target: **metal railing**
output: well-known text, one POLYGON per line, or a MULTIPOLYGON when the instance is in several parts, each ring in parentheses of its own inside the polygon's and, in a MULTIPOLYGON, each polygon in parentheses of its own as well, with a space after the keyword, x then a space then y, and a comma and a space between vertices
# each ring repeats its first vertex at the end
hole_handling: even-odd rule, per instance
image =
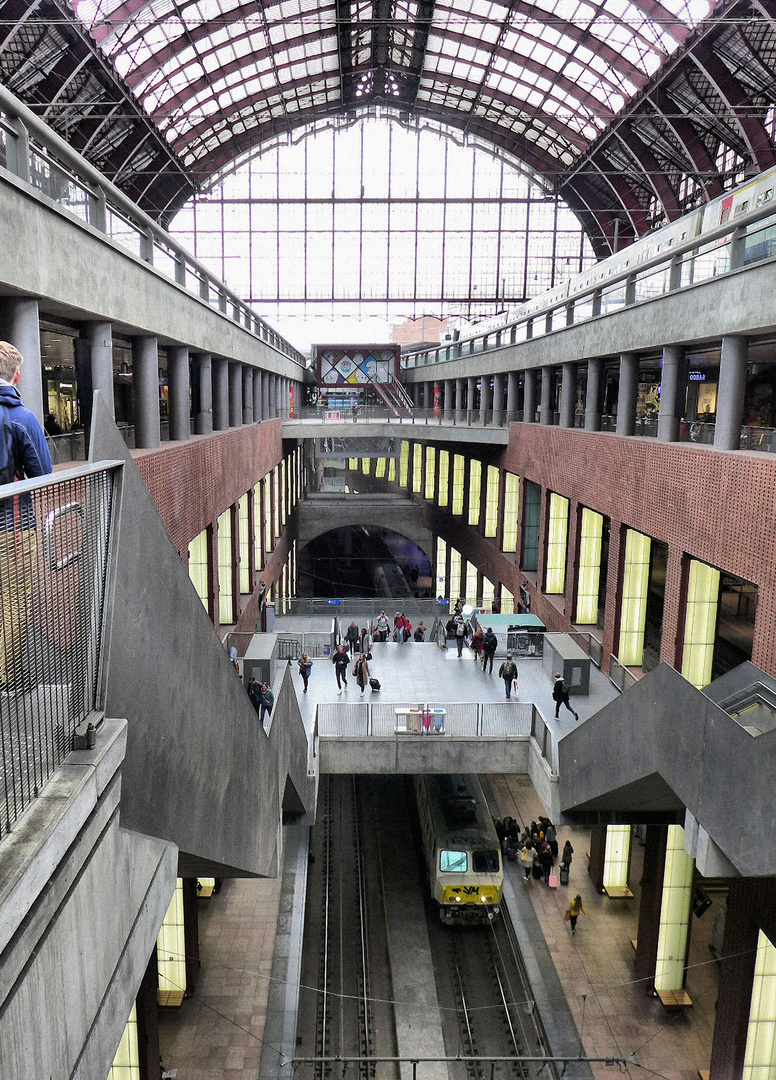
POLYGON ((536 717, 542 715, 532 702, 463 702, 412 702, 384 703, 322 703, 318 705, 316 725, 319 738, 405 738, 412 734, 430 738, 507 738, 526 739, 539 730, 536 717))
POLYGON ((610 679, 620 692, 624 692, 638 682, 638 678, 625 666, 615 657, 610 655, 609 675, 610 679))
POLYGON ((306 367, 307 358, 282 337, 177 241, 7 90, 0 85, 0 167, 82 222, 101 232, 112 242, 256 337, 301 366, 306 367))
POLYGON ((89 721, 99 723, 100 688, 99 681, 105 590, 115 482, 120 463, 101 463, 62 474, 0 487, 0 663, 3 686, 0 698, 0 837, 5 836, 72 750, 75 733, 89 721))

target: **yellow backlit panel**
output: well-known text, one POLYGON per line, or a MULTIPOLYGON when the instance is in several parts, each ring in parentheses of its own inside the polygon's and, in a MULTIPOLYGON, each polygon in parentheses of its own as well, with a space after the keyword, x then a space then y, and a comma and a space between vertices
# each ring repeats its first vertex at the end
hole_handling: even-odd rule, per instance
POLYGON ((678 990, 684 987, 684 973, 688 928, 691 907, 694 860, 687 855, 683 847, 684 829, 677 825, 669 825, 668 832, 655 975, 655 990, 678 990))
POLYGON ((185 942, 183 911, 183 881, 178 877, 176 887, 157 940, 157 948, 159 983, 159 991, 186 991, 185 942))
POLYGON ((436 458, 436 448, 428 446, 426 450, 425 482, 424 497, 427 501, 432 501, 434 497, 434 482, 436 458))
POLYGON ((264 561, 262 547, 262 540, 260 482, 254 486, 254 552, 256 569, 260 570, 264 568, 264 561))
POLYGON ((282 532, 281 515, 282 514, 281 505, 280 467, 276 465, 272 472, 275 513, 275 538, 279 538, 282 532))
POLYGON ((386 458, 382 457, 377 459, 376 463, 375 474, 376 478, 384 478, 386 475, 386 458))
POLYGON ((696 560, 691 560, 688 582, 684 644, 682 658, 682 675, 700 690, 711 681, 720 587, 720 571, 696 560))
POLYGON ((603 882, 604 888, 622 887, 628 885, 628 874, 630 854, 631 832, 631 825, 607 825, 606 830, 606 838, 603 882))
POLYGON ((502 550, 506 553, 512 553, 517 551, 518 527, 519 490, 519 477, 511 472, 505 472, 503 539, 502 550))
POLYGON ((240 560, 239 574, 240 582, 240 592, 247 595, 252 591, 250 579, 249 552, 249 542, 248 497, 246 493, 240 499, 238 505, 239 544, 240 560))
POLYGON ((481 499, 481 485, 482 467, 480 461, 474 459, 470 460, 469 477, 468 522, 469 526, 477 526, 479 522, 481 499))
POLYGON ((107 1080, 139 1080, 140 1076, 136 1007, 133 1005, 129 1020, 123 1034, 111 1068, 109 1071, 107 1080))
POLYGON ((750 1012, 742 1080, 772 1080, 776 1073, 776 949, 761 929, 759 933, 750 1008, 750 1012))
POLYGON ((500 472, 498 468, 494 466, 487 466, 486 493, 485 526, 485 536, 489 538, 495 538, 497 534, 498 516, 498 503, 500 472))
POLYGON ((452 512, 455 516, 463 514, 464 493, 464 456, 455 454, 453 458, 452 499, 452 512))
POLYGON ((577 605, 576 622, 582 624, 596 624, 598 616, 600 574, 603 528, 603 516, 583 507, 581 526, 580 545, 578 559, 577 605))
POLYGON ((565 587, 565 575, 569 506, 569 500, 554 493, 550 493, 549 522, 546 559, 546 574, 545 591, 549 594, 563 594, 565 587))
POLYGON ((645 628, 651 542, 650 538, 634 530, 627 530, 622 597, 619 652, 619 661, 626 666, 641 666, 643 659, 644 633, 645 628))
POLYGON ((421 494, 423 480, 422 465, 423 449, 422 444, 416 443, 413 447, 413 475, 412 488, 414 494, 421 494))
POLYGON ((437 503, 440 507, 444 507, 448 506, 449 500, 449 451, 439 450, 439 481, 437 503))
POLYGON ((436 595, 444 598, 448 596, 448 584, 446 570, 446 560, 447 546, 445 541, 441 538, 437 538, 436 555, 436 578, 437 582, 436 595))
POLYGON ((361 470, 364 475, 370 475, 371 469, 371 459, 367 458, 361 458, 361 470))
POLYGON ((465 598, 467 603, 476 606, 477 594, 477 576, 478 578, 477 567, 473 564, 467 561, 466 566, 465 589, 465 598))
MULTIPOLYGON (((280 471, 279 480, 279 492, 278 492, 280 511, 280 521, 283 526, 286 522, 286 503, 287 493, 286 478, 287 474, 285 457, 281 462, 279 467, 280 471)), ((280 529, 277 534, 280 535, 280 529)))
POLYGON ((388 480, 391 482, 396 482, 397 474, 397 463, 396 458, 392 456, 389 460, 388 471, 388 480))
POLYGON ((224 625, 229 624, 233 621, 233 583, 231 537, 231 511, 227 510, 218 517, 219 596, 219 622, 224 625))
POLYGON ((461 596, 461 554, 454 548, 450 548, 450 570, 449 593, 450 598, 454 601, 461 596))
POLYGON ((399 485, 403 487, 407 487, 408 481, 408 472, 410 445, 408 441, 402 440, 400 447, 399 485))
POLYGON ((491 606, 495 595, 495 584, 485 577, 483 577, 483 589, 482 596, 483 606, 487 608, 491 606))
POLYGON ((207 532, 203 530, 189 545, 188 551, 189 559, 188 568, 190 577, 203 604, 207 609, 208 596, 207 549, 207 532))

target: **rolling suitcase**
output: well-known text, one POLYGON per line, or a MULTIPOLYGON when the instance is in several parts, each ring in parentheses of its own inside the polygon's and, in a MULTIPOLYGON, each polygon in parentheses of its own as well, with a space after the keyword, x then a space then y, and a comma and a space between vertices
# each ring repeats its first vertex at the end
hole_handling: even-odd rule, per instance
POLYGON ((371 691, 379 691, 381 687, 380 681, 372 676, 369 680, 371 691))
POLYGON ((559 881, 561 886, 567 886, 569 882, 569 867, 563 863, 560 868, 559 875, 559 881))

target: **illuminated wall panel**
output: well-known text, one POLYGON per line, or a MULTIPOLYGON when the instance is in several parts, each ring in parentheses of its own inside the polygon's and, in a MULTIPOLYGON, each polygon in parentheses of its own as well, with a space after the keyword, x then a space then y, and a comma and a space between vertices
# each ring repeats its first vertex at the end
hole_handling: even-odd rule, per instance
POLYGON ((274 497, 275 517, 275 538, 279 538, 282 532, 281 517, 281 508, 282 502, 280 480, 280 467, 278 464, 272 471, 272 477, 274 497))
POLYGON ((518 528, 519 490, 519 476, 506 471, 505 478, 503 524, 503 535, 502 552, 507 553, 517 552, 518 528))
POLYGON ((123 1034, 111 1068, 108 1074, 108 1080, 140 1080, 140 1073, 137 1028, 136 1006, 133 1005, 129 1020, 123 1034))
POLYGON ((371 459, 367 458, 361 458, 361 470, 364 475, 370 475, 371 469, 371 459))
POLYGON ((684 829, 677 825, 669 825, 661 907, 655 976, 655 991, 683 989, 684 984, 684 970, 689 919, 691 907, 694 860, 687 855, 683 847, 684 829))
POLYGON ((422 455, 423 447, 419 442, 413 445, 413 474, 412 489, 415 494, 420 494, 422 489, 423 476, 422 469, 422 455))
POLYGON ((750 1009, 750 1014, 742 1080, 772 1080, 776 1073, 776 949, 761 929, 759 933, 750 1009))
POLYGON ((477 594, 477 578, 478 576, 477 567, 473 564, 467 561, 465 575, 465 597, 467 603, 476 606, 477 594))
POLYGON ((482 470, 481 461, 474 459, 470 460, 469 475, 468 520, 469 526, 477 526, 479 522, 481 503, 481 492, 482 470))
POLYGON ((425 482, 424 491, 424 498, 428 501, 432 501, 434 497, 434 483, 436 459, 436 448, 428 446, 426 450, 425 482))
MULTIPOLYGON (((287 518, 286 510, 287 508, 287 488, 286 481, 287 477, 286 460, 284 457, 279 466, 279 493, 280 521, 281 525, 285 525, 287 518)), ((278 537, 282 534, 279 528, 278 537)))
POLYGON ((651 542, 650 538, 634 530, 627 530, 622 596, 619 650, 619 659, 622 664, 628 666, 641 666, 643 659, 644 637, 649 579, 650 552, 651 542))
POLYGON ((450 548, 450 569, 449 592, 450 599, 454 601, 461 596, 461 554, 454 548, 450 548))
POLYGON ((506 587, 502 585, 501 598, 501 614, 513 614, 515 611, 515 603, 514 596, 506 587))
POLYGON ((449 451, 439 450, 439 480, 437 502, 438 506, 443 507, 447 507, 449 503, 449 451))
POLYGON ((218 551, 219 573, 219 622, 225 625, 233 622, 233 584, 231 511, 227 510, 218 517, 218 551))
POLYGON ((188 551, 189 561, 188 565, 189 575, 203 604, 207 609, 208 603, 208 574, 207 551, 207 532, 203 531, 189 544, 188 551))
POLYGON ((697 560, 691 560, 688 581, 684 643, 682 657, 682 675, 699 689, 705 686, 711 681, 720 587, 720 571, 697 560))
POLYGON ((488 466, 486 480, 485 531, 485 536, 489 538, 495 538, 497 534, 498 517, 499 469, 494 466, 488 466))
POLYGON ((261 486, 258 482, 254 487, 254 549, 255 565, 257 570, 262 570, 264 567, 264 554, 262 547, 261 500, 261 486))
POLYGON ((378 478, 386 478, 386 471, 387 459, 383 457, 377 459, 376 463, 375 472, 375 476, 378 478))
POLYGON ((487 578, 483 577, 483 594, 482 596, 483 606, 489 608, 492 604, 495 594, 495 588, 494 583, 487 578))
POLYGON ((603 531, 603 516, 585 508, 582 511, 580 545, 578 559, 577 601, 576 622, 582 624, 596 624, 598 615, 600 574, 603 531))
POLYGON ((400 447, 399 472, 399 484, 403 487, 407 487, 408 481, 408 472, 410 445, 408 441, 402 440, 400 447))
POLYGON ((445 598, 449 596, 447 575, 446 570, 446 562, 447 546, 445 541, 438 537, 436 543, 436 595, 445 598))
POLYGON ((354 457, 349 457, 347 468, 352 471, 358 471, 360 462, 358 458, 354 457))
POLYGON ((249 530, 248 497, 246 493, 240 499, 238 505, 239 552, 240 562, 239 570, 240 592, 244 594, 250 594, 252 590, 250 578, 249 551, 249 530))
POLYGON ((569 510, 569 500, 551 492, 550 498, 546 562, 546 572, 545 591, 549 594, 563 594, 565 587, 565 575, 569 510))
POLYGON ((463 512, 464 496, 464 479, 465 465, 464 456, 455 454, 453 458, 452 499, 451 512, 455 515, 461 515, 463 512))
POLYGON ((630 857, 631 825, 607 825, 606 830, 606 839, 603 878, 603 888, 623 887, 628 885, 628 874, 630 857))
POLYGON ((264 541, 265 556, 269 556, 273 550, 273 542, 271 524, 270 502, 271 494, 271 481, 270 474, 267 474, 262 482, 264 486, 265 506, 264 541))
POLYGON ((395 457, 390 457, 388 465, 388 480, 391 482, 396 482, 397 472, 397 462, 395 457))
POLYGON ((158 974, 159 980, 158 985, 160 993, 171 992, 184 993, 186 989, 185 940, 183 910, 183 879, 177 878, 176 887, 157 940, 158 974))

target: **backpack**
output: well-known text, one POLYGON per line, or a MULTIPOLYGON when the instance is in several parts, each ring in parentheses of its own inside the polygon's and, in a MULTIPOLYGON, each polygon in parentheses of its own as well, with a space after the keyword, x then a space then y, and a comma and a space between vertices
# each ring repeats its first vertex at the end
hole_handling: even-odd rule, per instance
POLYGON ((7 410, 6 406, 0 406, 0 485, 13 483, 16 478, 16 471, 12 433, 7 422, 7 410))

